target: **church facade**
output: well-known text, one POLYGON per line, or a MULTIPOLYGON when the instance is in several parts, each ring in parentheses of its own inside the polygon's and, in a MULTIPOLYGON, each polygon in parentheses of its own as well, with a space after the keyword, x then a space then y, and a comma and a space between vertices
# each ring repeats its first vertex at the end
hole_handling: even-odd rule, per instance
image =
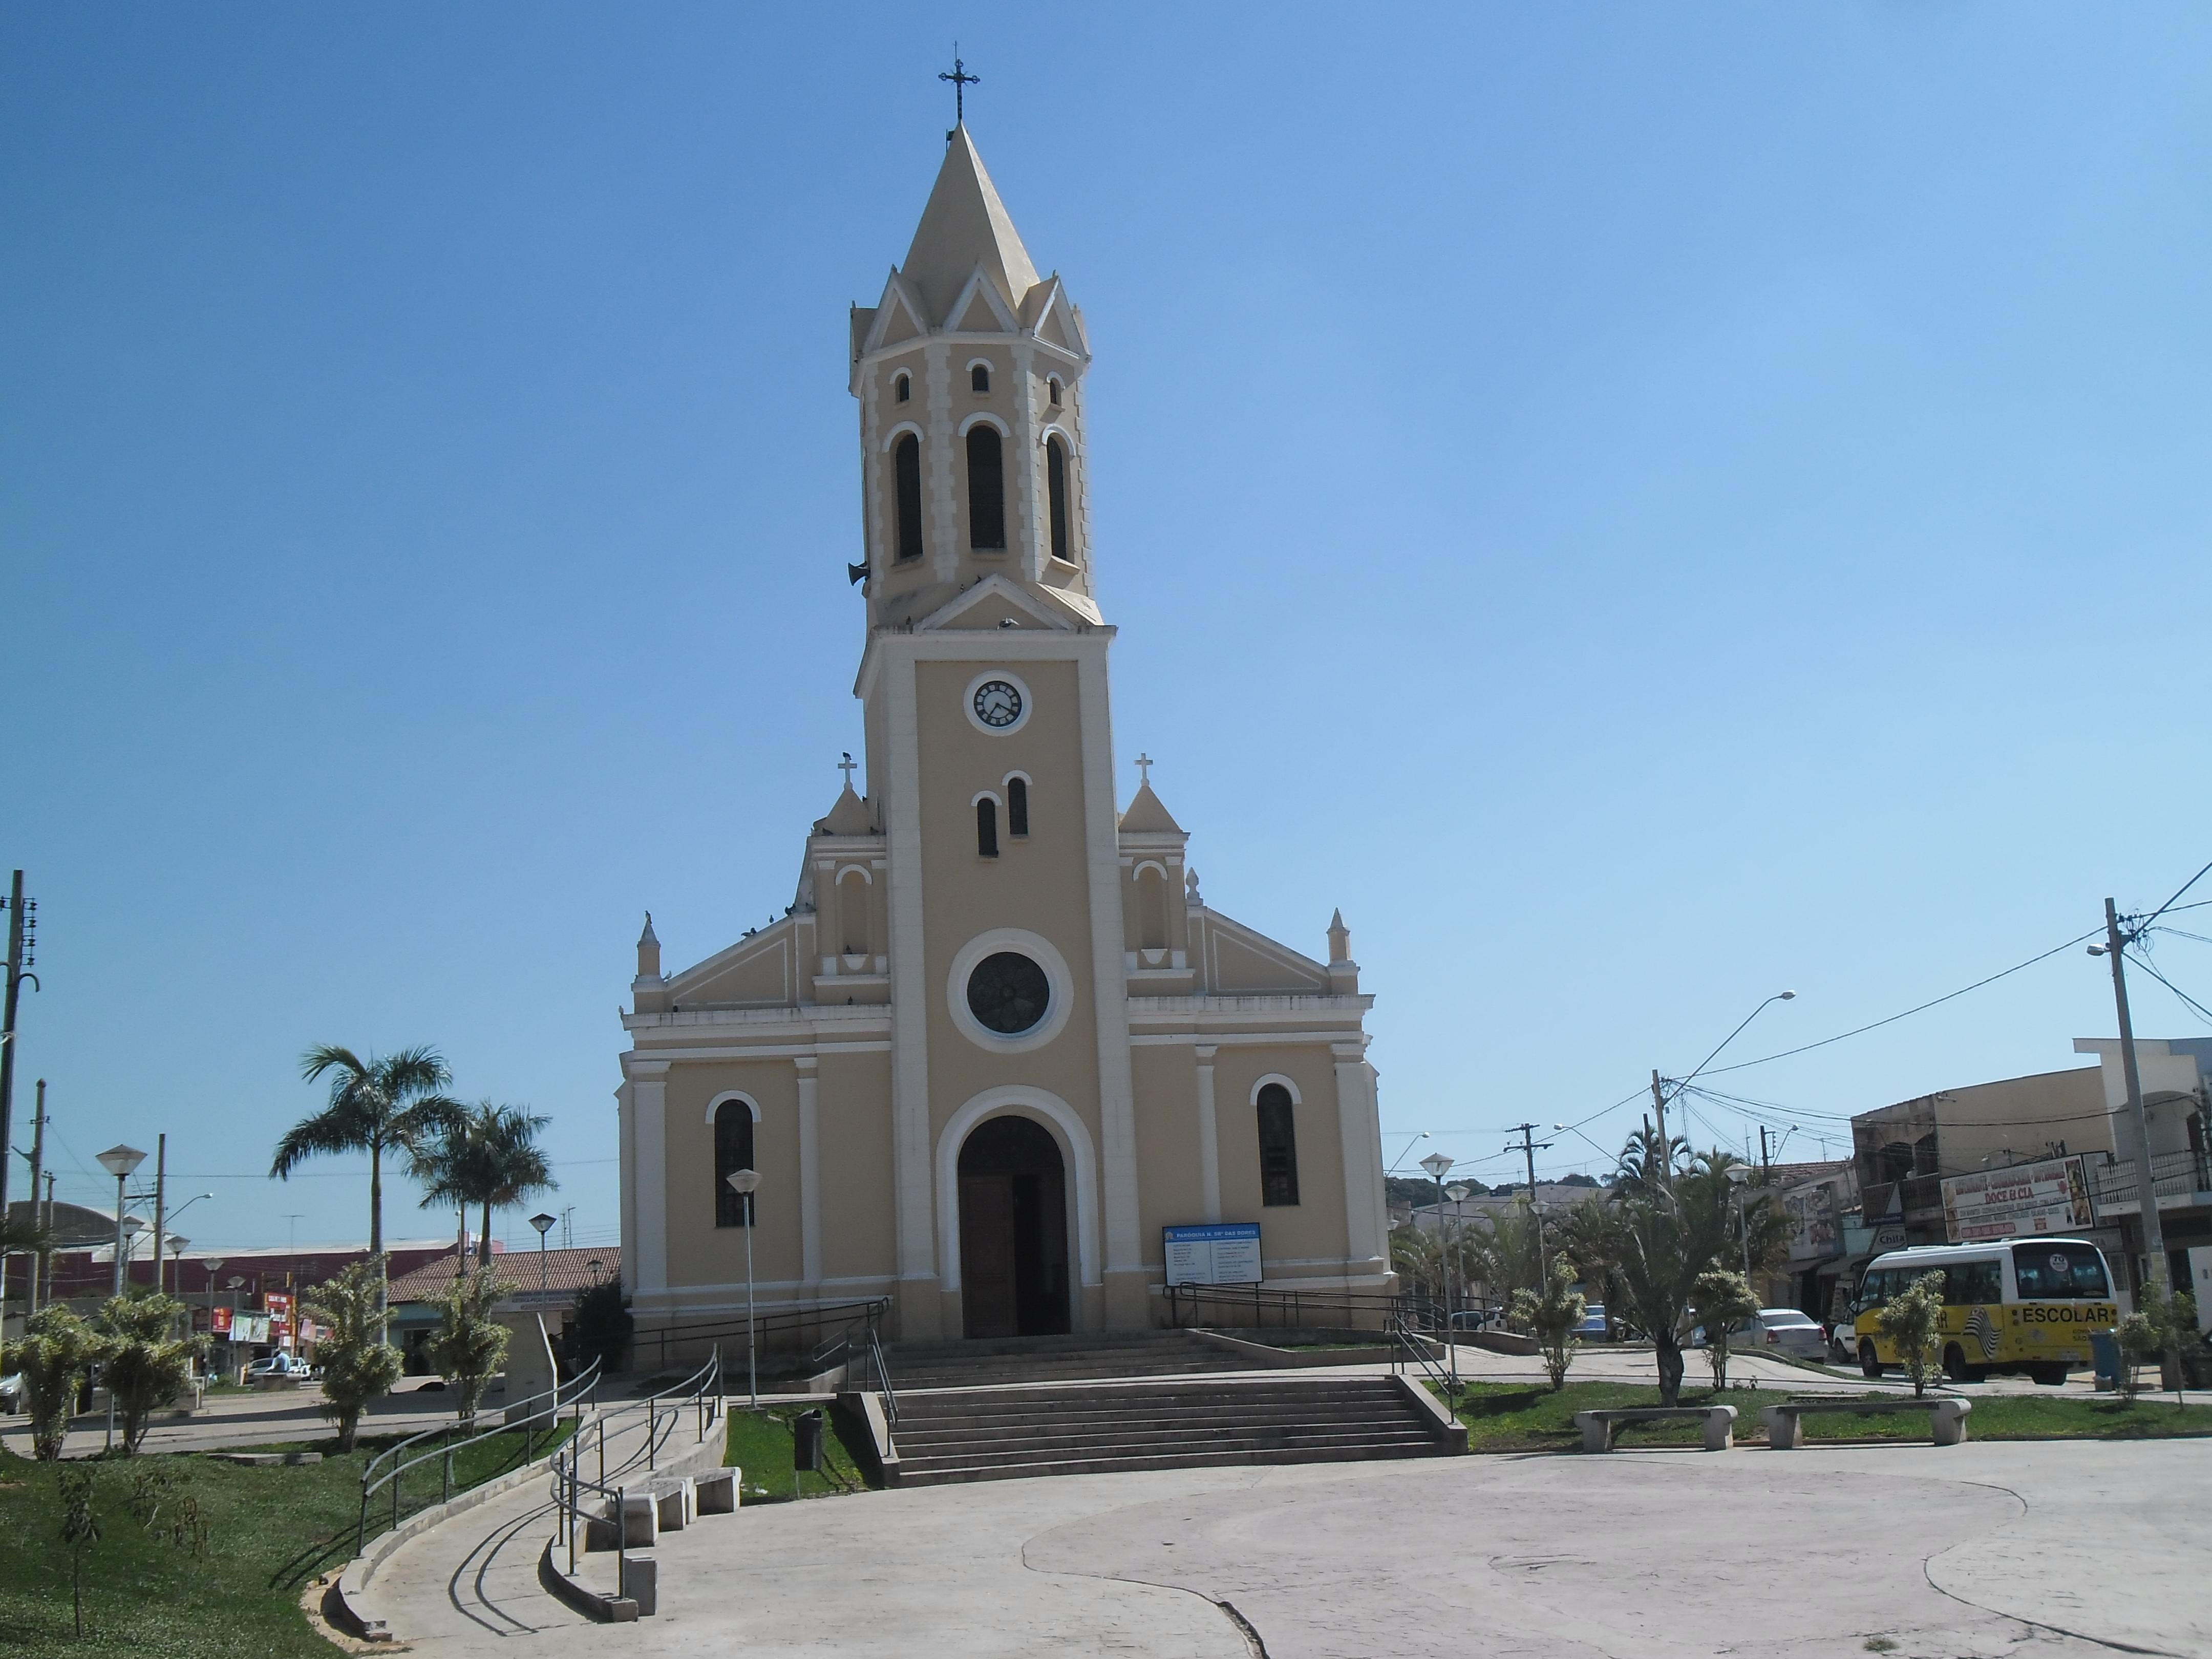
POLYGON ((1265 1285, 1362 1291, 1390 1289, 1376 1093, 1358 972, 1340 915, 1327 928, 1325 960, 1276 942, 1211 908, 1187 860, 1188 837, 1145 776, 1119 811, 1108 702, 1109 626, 1095 602, 1082 384, 1091 359, 1083 320, 1057 276, 1038 276, 963 126, 956 129, 910 249, 875 307, 851 313, 851 390, 860 406, 866 628, 854 692, 864 707, 865 791, 846 786, 806 837, 789 913, 696 965, 664 974, 649 915, 640 943, 618 1105, 624 1279, 641 1334, 742 1316, 750 1269, 763 1311, 890 1296, 896 1335, 907 1341, 1144 1328, 1163 1320, 1166 1227, 1256 1222, 1265 1285), (750 1167, 760 1181, 748 1200, 726 1177, 750 1167))

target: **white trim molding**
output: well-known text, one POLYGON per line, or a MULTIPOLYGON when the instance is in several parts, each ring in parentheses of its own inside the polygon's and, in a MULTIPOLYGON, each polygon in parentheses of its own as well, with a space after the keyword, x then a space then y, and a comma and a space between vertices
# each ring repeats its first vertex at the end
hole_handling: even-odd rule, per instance
POLYGON ((939 1282, 948 1291, 960 1288, 960 1229, 958 1206, 958 1156, 968 1133, 993 1115, 1018 1115, 1039 1122, 1053 1134, 1072 1176, 1074 1200, 1069 1222, 1071 1251, 1082 1287, 1099 1286, 1097 1159, 1087 1127, 1066 1102, 1046 1091, 1018 1085, 990 1089, 972 1097, 952 1115, 939 1134, 935 1157, 939 1261, 939 1282))
POLYGON ((1002 417, 988 410, 977 410, 971 413, 962 421, 956 431, 956 435, 964 439, 968 433, 977 425, 989 425, 998 431, 1001 437, 1010 439, 1012 434, 1011 428, 1002 417))
POLYGON ((911 420, 904 420, 895 425, 881 441, 880 453, 889 453, 902 435, 911 434, 926 447, 927 436, 921 425, 911 420))
POLYGON ((1294 1079, 1284 1074, 1272 1073, 1262 1075, 1254 1082, 1249 1091, 1249 1103, 1256 1108, 1259 1095, 1262 1089, 1271 1084, 1281 1085, 1287 1091, 1294 1108, 1302 1107, 1304 1103, 1299 1087, 1294 1079))
POLYGON ((762 1109, 757 1100, 745 1091, 731 1090, 714 1095, 705 1108, 704 1121, 710 1127, 714 1125, 718 1110, 722 1105, 733 1102, 742 1103, 750 1111, 753 1122, 757 1126, 763 1120, 762 1109))
POLYGON ((1062 954, 1044 937, 1020 928, 997 928, 978 934, 963 945, 953 958, 946 984, 948 1010, 957 1028, 980 1048, 1000 1054, 1033 1051, 1051 1042, 1066 1026, 1073 1012, 1074 989, 1071 973, 1062 954), (1028 1030, 1012 1036, 992 1031, 977 1020, 968 1005, 966 988, 970 974, 987 957, 1005 951, 1028 957, 1044 970, 1048 982, 1048 1003, 1043 1018, 1028 1030))

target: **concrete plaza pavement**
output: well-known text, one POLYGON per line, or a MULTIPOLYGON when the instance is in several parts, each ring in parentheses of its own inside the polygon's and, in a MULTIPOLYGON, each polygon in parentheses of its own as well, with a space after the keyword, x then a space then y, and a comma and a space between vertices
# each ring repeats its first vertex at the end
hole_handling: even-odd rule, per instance
POLYGON ((2190 1496, 2212 1473, 2212 1443, 1982 1443, 1760 1450, 1496 1456, 1071 1477, 905 1490, 747 1508, 660 1540, 661 1613, 633 1626, 584 1626, 531 1584, 526 1568, 549 1528, 541 1496, 516 1494, 448 1537, 432 1533, 394 1558, 383 1606, 401 1639, 423 1656, 599 1653, 920 1656, 1127 1655, 1250 1659, 1255 1639, 1273 1659, 1494 1655, 1670 1659, 1678 1655, 1854 1655, 1879 1636, 1906 1656, 2069 1656, 2118 1650, 2212 1658, 2212 1606, 2199 1577, 2212 1549, 2212 1519, 2190 1496), (499 1586, 499 1612, 483 1617, 482 1586, 499 1586))

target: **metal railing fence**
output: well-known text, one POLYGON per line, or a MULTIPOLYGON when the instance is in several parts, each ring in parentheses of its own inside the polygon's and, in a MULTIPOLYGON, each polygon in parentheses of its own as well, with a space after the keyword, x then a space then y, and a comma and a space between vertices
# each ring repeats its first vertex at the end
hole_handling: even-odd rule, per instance
POLYGON ((723 1414, 721 1358, 718 1348, 700 1368, 685 1379, 645 1398, 605 1408, 595 1404, 589 1423, 580 1419, 576 1431, 551 1459, 552 1497, 557 1516, 556 1543, 568 1548, 569 1575, 576 1572, 580 1530, 593 1520, 581 1509, 586 1493, 608 1501, 616 1533, 617 1588, 626 1566, 627 1520, 619 1478, 642 1465, 649 1472, 656 1469, 659 1448, 683 1419, 686 1405, 693 1411, 697 1437, 702 1442, 723 1414), (647 1413, 644 1443, 610 1470, 606 1460, 606 1428, 612 1417, 635 1411, 641 1403, 647 1413), (580 1472, 587 1442, 596 1440, 597 1479, 586 1479, 580 1472))
POLYGON ((520 1426, 525 1437, 520 1467, 532 1462, 533 1435, 541 1425, 550 1437, 563 1407, 574 1407, 579 1423, 582 1416, 581 1401, 588 1393, 596 1405, 600 1374, 599 1362, 596 1359, 572 1380, 501 1407, 495 1413, 480 1411, 472 1417, 416 1432, 379 1453, 363 1467, 356 1547, 357 1556, 365 1547, 371 1499, 380 1488, 390 1487, 392 1528, 398 1528, 403 1516, 403 1480, 407 1472, 433 1460, 441 1463, 441 1479, 437 1498, 425 1497, 417 1508, 447 1500, 453 1495, 453 1457, 471 1445, 520 1426), (421 1450, 434 1439, 436 1446, 421 1450))

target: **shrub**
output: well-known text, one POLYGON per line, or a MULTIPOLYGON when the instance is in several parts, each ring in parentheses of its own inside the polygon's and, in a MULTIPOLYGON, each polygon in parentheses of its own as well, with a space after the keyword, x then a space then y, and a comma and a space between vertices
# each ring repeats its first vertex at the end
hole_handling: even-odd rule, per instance
POLYGON ((1577 1276, 1573 1264, 1565 1254, 1554 1256, 1540 1293, 1524 1287, 1513 1291, 1512 1306, 1514 1320, 1534 1335, 1540 1346, 1553 1391, 1560 1392, 1578 1344, 1573 1334, 1586 1313, 1586 1298, 1573 1288, 1577 1276))
POLYGON ((1699 1274, 1692 1287, 1690 1311, 1703 1326, 1707 1344, 1706 1353, 1716 1391, 1726 1389, 1730 1327, 1757 1314, 1759 1307, 1745 1277, 1740 1273, 1716 1267, 1699 1274))
POLYGON ((190 1386, 194 1360, 205 1351, 206 1338, 171 1335, 185 1305, 173 1297, 158 1292, 151 1295, 125 1295, 109 1298, 100 1316, 111 1335, 103 1373, 114 1401, 126 1456, 137 1454, 153 1410, 190 1386))
POLYGON ((1943 1273, 1939 1270, 1923 1275, 1881 1308, 1876 1320, 1881 1331, 1894 1345, 1914 1386, 1916 1397, 1924 1395, 1927 1380, 1936 1370, 1941 1358, 1943 1273))
POLYGON ((403 1368, 400 1353, 382 1340, 383 1259, 374 1258, 354 1263, 332 1279, 312 1291, 302 1303, 303 1310, 331 1329, 317 1347, 317 1358, 323 1369, 323 1413, 335 1423, 339 1451, 353 1450, 360 1418, 368 1403, 387 1394, 403 1368))
POLYGON ((0 1370, 23 1375, 35 1459, 46 1462, 58 1460, 76 1396, 90 1369, 107 1354, 107 1340, 64 1305, 53 1303, 28 1319, 23 1339, 5 1347, 0 1370))
POLYGON ((565 1356, 572 1369, 580 1372, 597 1358, 605 1372, 618 1370, 632 1338, 635 1325, 618 1279, 609 1279, 578 1291, 563 1336, 565 1356))
POLYGON ((516 1287, 484 1269, 457 1279, 436 1300, 441 1316, 441 1326, 429 1344, 428 1354, 442 1377, 457 1390, 456 1413, 464 1419, 473 1419, 483 1388, 498 1369, 508 1346, 510 1333, 493 1317, 493 1309, 516 1287))

